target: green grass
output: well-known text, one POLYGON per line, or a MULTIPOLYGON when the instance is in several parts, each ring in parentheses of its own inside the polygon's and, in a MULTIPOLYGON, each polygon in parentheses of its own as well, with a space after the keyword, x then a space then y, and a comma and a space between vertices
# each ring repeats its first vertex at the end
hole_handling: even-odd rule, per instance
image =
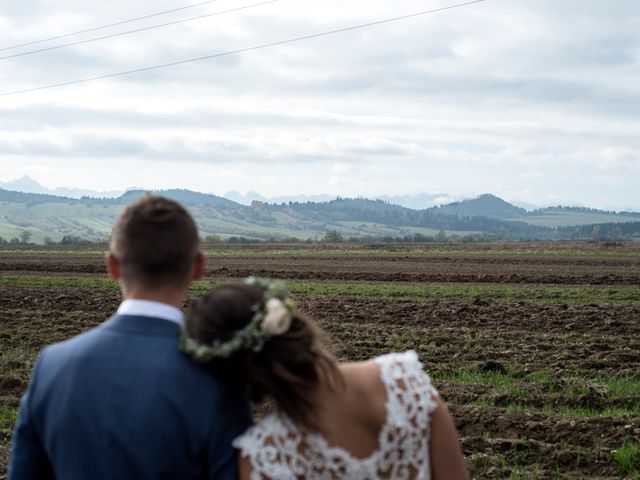
MULTIPOLYGON (((456 257, 529 256, 570 257, 640 257, 640 246, 635 243, 608 247, 601 244, 550 244, 515 243, 511 244, 454 244, 372 245, 350 244, 329 245, 321 244, 271 244, 237 245, 223 244, 202 246, 210 257, 256 256, 284 257, 291 256, 407 256, 430 257, 454 256, 456 257)), ((0 255, 65 255, 102 256, 109 247, 105 244, 92 244, 81 246, 42 246, 34 245, 17 247, 13 245, 0 245, 0 255)), ((54 239, 59 237, 49 235, 54 239)))
POLYGON ((279 248, 260 248, 260 246, 229 246, 225 245, 220 248, 205 246, 205 253, 211 257, 232 257, 237 256, 276 257, 299 256, 311 257, 320 256, 360 256, 364 257, 377 256, 387 256, 434 257, 453 256, 459 258, 469 257, 514 256, 586 257, 640 257, 640 249, 623 248, 597 249, 530 248, 515 248, 503 249, 499 248, 477 249, 470 247, 442 245, 409 246, 397 245, 363 247, 359 245, 342 244, 333 248, 320 244, 305 247, 297 247, 283 246, 279 248))
MULTIPOLYGON (((577 287, 550 287, 496 284, 413 284, 391 283, 327 282, 300 281, 284 281, 292 294, 297 297, 354 297, 387 301, 396 300, 438 300, 459 302, 479 299, 489 302, 520 302, 549 305, 560 304, 578 305, 585 304, 618 304, 635 305, 640 304, 640 290, 634 287, 595 287, 591 286, 577 287)), ((8 274, 0 277, 0 287, 69 289, 76 290, 110 290, 119 289, 118 285, 106 276, 92 275, 36 275, 32 276, 8 274)), ((223 281, 222 279, 195 281, 190 289, 193 294, 201 294, 223 281)))
POLYGON ((26 256, 24 257, 34 256, 40 257, 45 256, 72 256, 103 257, 108 250, 107 246, 100 247, 95 245, 81 247, 81 246, 74 247, 58 246, 47 246, 39 247, 35 245, 13 246, 15 245, 0 245, 0 256, 26 256))
POLYGON ((472 383, 478 383, 496 386, 506 386, 521 382, 524 379, 531 383, 531 378, 535 378, 534 383, 541 383, 548 381, 552 378, 552 374, 545 372, 537 372, 535 375, 531 374, 523 378, 515 376, 508 372, 506 373, 492 372, 485 373, 478 371, 462 369, 455 372, 443 372, 437 376, 438 380, 465 384, 472 383))
POLYGON ((33 366, 40 349, 22 345, 8 349, 5 342, 5 347, 1 357, 0 355, 0 373, 3 375, 15 376, 21 378, 29 378, 33 366))
POLYGON ((576 406, 550 406, 536 407, 514 403, 507 406, 507 411, 522 411, 532 413, 542 413, 546 415, 557 415, 579 419, 600 418, 616 418, 620 419, 636 417, 640 414, 640 411, 637 409, 610 407, 603 409, 598 409, 576 406))
MULTIPOLYGON (((507 370, 507 373, 493 372, 484 373, 478 370, 470 370, 466 368, 453 372, 442 372, 437 378, 442 380, 460 383, 479 383, 497 386, 511 385, 521 383, 537 385, 545 391, 552 391, 557 390, 556 381, 560 378, 552 372, 544 371, 539 371, 523 374, 507 370)), ((640 380, 612 377, 602 377, 594 376, 587 379, 582 376, 563 376, 562 380, 566 387, 562 390, 568 393, 582 394, 587 392, 590 385, 598 385, 604 387, 608 392, 617 396, 638 396, 638 403, 640 407, 640 380)))
POLYGON ((640 404, 640 381, 635 381, 627 379, 617 378, 606 379, 605 383, 610 392, 616 395, 621 396, 636 396, 640 404))
POLYGON ((3 402, 0 405, 0 434, 5 435, 10 434, 17 420, 18 408, 7 403, 3 402))
MULTIPOLYGON (((640 304, 640 290, 633 287, 607 288, 587 287, 544 287, 518 286, 499 284, 482 285, 478 284, 424 284, 331 282, 285 281, 293 296, 312 297, 324 296, 329 297, 354 297, 387 300, 448 300, 456 302, 479 299, 486 301, 522 302, 540 304, 640 304)), ((202 285, 196 285, 196 289, 202 285)))
POLYGON ((106 275, 102 276, 83 276, 79 275, 73 276, 35 276, 7 275, 0 277, 0 287, 27 288, 33 288, 71 290, 118 290, 120 285, 109 279, 106 275))
MULTIPOLYGON (((579 406, 554 406, 550 405, 540 406, 533 406, 514 402, 506 406, 506 411, 511 412, 542 413, 548 416, 561 416, 579 419, 604 418, 628 419, 637 417, 640 413, 639 409, 616 407, 609 407, 602 409, 598 409, 579 406)), ((489 405, 494 406, 491 402, 487 402, 489 405)))
POLYGON ((457 384, 480 384, 498 388, 500 392, 508 393, 516 396, 521 395, 525 397, 531 396, 531 392, 522 389, 525 385, 534 386, 539 392, 552 394, 560 392, 559 396, 570 398, 588 394, 595 388, 599 388, 605 391, 608 398, 625 397, 634 397, 638 398, 636 414, 640 415, 640 380, 613 377, 585 376, 579 376, 559 377, 552 372, 540 371, 524 374, 507 371, 507 373, 493 372, 484 373, 480 371, 465 368, 454 372, 443 372, 434 376, 437 380, 457 384))
MULTIPOLYGON (((459 405, 462 406, 473 406, 481 408, 493 408, 502 409, 510 413, 539 413, 548 416, 561 416, 570 419, 581 419, 604 418, 625 419, 634 418, 638 416, 640 412, 636 409, 621 408, 613 407, 600 410, 586 407, 574 406, 554 406, 546 405, 540 407, 522 404, 516 402, 503 406, 497 406, 490 399, 482 397, 476 400, 459 405)), ((455 401, 449 400, 448 404, 457 405, 455 401)))
POLYGON ((516 480, 514 479, 519 479, 532 478, 521 471, 522 467, 527 465, 528 461, 527 461, 531 451, 526 445, 524 448, 514 448, 512 456, 512 462, 513 466, 510 478, 516 480))
MULTIPOLYGON (((496 372, 484 373, 464 368, 454 372, 446 372, 434 373, 434 380, 437 385, 446 386, 455 390, 458 385, 463 392, 471 386, 480 391, 472 404, 481 407, 505 408, 509 412, 543 413, 547 415, 558 415, 576 418, 628 418, 640 416, 640 381, 620 378, 607 378, 590 375, 561 378, 551 372, 540 371, 523 375, 514 372, 500 373, 496 372), (580 399, 593 393, 594 388, 601 392, 611 404, 617 399, 623 400, 637 397, 639 401, 626 406, 610 406, 603 408, 596 408, 579 405, 580 399), (576 400, 577 405, 562 405, 562 402, 576 400), (532 405, 531 399, 547 403, 544 405, 532 405), (495 398, 500 398, 501 404, 495 404, 495 398), (507 395, 507 405, 503 395, 507 395)), ((455 394, 450 400, 455 403, 455 394)))
POLYGON ((628 475, 635 479, 640 478, 640 443, 632 440, 625 440, 622 446, 615 451, 614 458, 619 468, 620 474, 628 475))

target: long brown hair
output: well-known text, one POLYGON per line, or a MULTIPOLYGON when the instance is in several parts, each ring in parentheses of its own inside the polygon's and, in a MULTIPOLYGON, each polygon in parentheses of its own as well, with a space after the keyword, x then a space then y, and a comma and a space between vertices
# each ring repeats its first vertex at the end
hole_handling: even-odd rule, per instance
MULTIPOLYGON (((226 358, 218 358, 206 363, 206 367, 219 377, 231 388, 239 392, 255 404, 259 404, 267 398, 272 398, 279 409, 300 426, 313 430, 319 429, 314 420, 313 410, 317 407, 311 397, 322 382, 333 388, 342 384, 342 378, 335 362, 322 345, 321 333, 311 321, 295 311, 289 330, 268 340, 260 350, 240 349, 226 358)), ((265 291, 259 286, 242 283, 228 283, 212 290, 193 304, 187 316, 185 327, 189 336, 201 343, 212 344, 215 340, 226 341, 251 321, 256 307, 264 308, 265 291)))

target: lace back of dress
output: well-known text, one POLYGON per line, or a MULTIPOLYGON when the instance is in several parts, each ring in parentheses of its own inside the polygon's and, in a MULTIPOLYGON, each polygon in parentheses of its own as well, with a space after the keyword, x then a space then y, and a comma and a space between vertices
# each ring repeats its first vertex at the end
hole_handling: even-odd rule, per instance
POLYGON ((430 475, 429 448, 430 432, 430 416, 436 406, 434 399, 437 393, 430 380, 429 376, 425 374, 415 352, 410 351, 400 354, 392 354, 380 357, 376 360, 380 366, 382 380, 387 388, 387 421, 381 433, 380 448, 382 459, 380 467, 387 467, 378 472, 378 478, 428 479, 430 475))
POLYGON ((330 446, 322 436, 301 432, 289 419, 278 413, 272 413, 233 443, 252 464, 252 480, 276 479, 281 480, 315 479, 322 480, 335 480, 347 478, 351 480, 397 479, 402 480, 425 480, 430 478, 429 448, 430 428, 430 417, 436 405, 434 399, 438 392, 432 387, 429 377, 424 372, 415 352, 410 351, 400 354, 391 354, 376 358, 387 393, 387 419, 380 432, 378 449, 370 456, 364 459, 355 458, 343 448, 330 446))

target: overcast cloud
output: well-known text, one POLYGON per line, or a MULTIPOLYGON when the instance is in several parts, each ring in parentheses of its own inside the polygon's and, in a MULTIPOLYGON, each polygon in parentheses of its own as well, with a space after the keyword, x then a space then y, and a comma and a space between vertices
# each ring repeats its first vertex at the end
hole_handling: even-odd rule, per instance
MULTIPOLYGON (((346 196, 444 192, 461 197, 486 193, 537 204, 582 204, 599 208, 640 209, 640 3, 636 0, 487 0, 482 3, 365 29, 127 76, 0 98, 0 182, 28 174, 48 187, 66 186, 115 191, 133 185, 151 189, 177 187, 215 193, 254 190, 266 196, 327 193, 346 196)), ((187 59, 455 4, 455 0, 281 0, 270 4, 154 30, 0 61, 0 93, 187 59)), ((189 0, 95 1, 29 0, 0 4, 0 48, 189 4, 189 0)), ((208 5, 84 35, 2 52, 1 56, 258 3, 254 0, 219 0, 208 5)))

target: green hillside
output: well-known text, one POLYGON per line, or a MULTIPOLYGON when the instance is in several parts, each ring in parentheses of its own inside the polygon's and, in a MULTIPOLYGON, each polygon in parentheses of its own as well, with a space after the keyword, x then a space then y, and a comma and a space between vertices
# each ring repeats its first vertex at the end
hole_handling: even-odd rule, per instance
MULTIPOLYGON (((407 241, 425 241, 444 235, 477 240, 512 240, 535 239, 549 240, 593 238, 640 238, 640 214, 621 214, 585 209, 566 208, 544 209, 529 213, 490 194, 442 207, 420 210, 415 210, 376 200, 339 198, 329 202, 293 202, 278 205, 255 202, 249 207, 220 197, 184 190, 167 190, 156 193, 179 200, 190 210, 197 222, 202 236, 216 235, 222 238, 239 237, 280 240, 291 239, 321 239, 328 230, 336 230, 345 238, 356 238, 385 241, 396 239, 407 241), (603 224, 598 228, 590 228, 594 224, 603 224)), ((0 189, 0 242, 17 242, 27 235, 30 242, 60 241, 64 236, 93 241, 103 241, 109 236, 113 223, 124 206, 146 192, 130 191, 118 198, 101 199, 91 198, 73 199, 48 195, 19 193, 0 189)))
POLYGON ((640 215, 627 213, 618 213, 601 211, 575 210, 551 208, 532 212, 524 216, 517 216, 512 220, 523 221, 532 225, 547 227, 575 226, 606 223, 614 223, 635 222, 640 221, 640 215))

